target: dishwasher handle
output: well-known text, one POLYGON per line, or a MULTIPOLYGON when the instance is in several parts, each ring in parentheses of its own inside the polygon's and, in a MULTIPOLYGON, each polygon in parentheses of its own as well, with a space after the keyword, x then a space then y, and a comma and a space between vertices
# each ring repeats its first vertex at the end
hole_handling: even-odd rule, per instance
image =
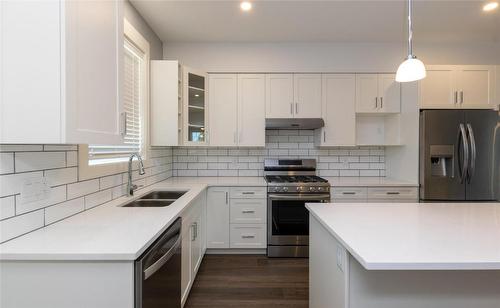
POLYGON ((144 279, 145 280, 146 280, 152 275, 160 269, 174 254, 178 248, 180 246, 182 237, 179 235, 173 246, 160 258, 154 263, 143 271, 144 279))

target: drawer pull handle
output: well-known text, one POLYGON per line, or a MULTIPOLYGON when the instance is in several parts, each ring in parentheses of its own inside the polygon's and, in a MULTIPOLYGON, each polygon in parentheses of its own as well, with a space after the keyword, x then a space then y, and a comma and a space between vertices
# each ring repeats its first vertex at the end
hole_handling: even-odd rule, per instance
POLYGON ((243 195, 250 195, 255 194, 255 192, 242 192, 243 195))
POLYGON ((242 235, 241 237, 244 239, 248 239, 255 238, 255 235, 242 235))
POLYGON ((357 192, 352 192, 346 191, 348 192, 342 192, 343 195, 355 195, 356 193, 357 192))
POLYGON ((401 193, 399 192, 388 192, 385 194, 390 195, 398 195, 401 193))
POLYGON ((243 210, 242 213, 245 214, 255 213, 255 211, 253 210, 243 210))

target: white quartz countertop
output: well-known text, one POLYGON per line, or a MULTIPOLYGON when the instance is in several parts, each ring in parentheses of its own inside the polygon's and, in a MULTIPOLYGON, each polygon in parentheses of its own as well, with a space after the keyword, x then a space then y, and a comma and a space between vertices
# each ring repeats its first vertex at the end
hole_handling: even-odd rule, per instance
POLYGON ((418 187, 419 183, 402 180, 385 177, 322 177, 328 180, 332 187, 418 187))
POLYGON ((362 204, 323 203, 325 204, 306 204, 309 211, 349 252, 362 266, 369 270, 500 270, 500 203, 438 203, 362 204))
POLYGON ((261 186, 268 186, 263 176, 260 177, 172 177, 166 180, 165 179, 165 183, 180 184, 204 184, 210 186, 254 186, 252 187, 261 186))
POLYGON ((168 227, 207 186, 203 184, 178 184, 164 181, 136 192, 134 197, 122 197, 105 204, 68 218, 0 245, 0 260, 111 260, 120 261, 137 259, 168 227), (168 207, 146 208, 121 207, 121 205, 148 192, 159 189, 164 190, 187 190, 189 191, 168 207))

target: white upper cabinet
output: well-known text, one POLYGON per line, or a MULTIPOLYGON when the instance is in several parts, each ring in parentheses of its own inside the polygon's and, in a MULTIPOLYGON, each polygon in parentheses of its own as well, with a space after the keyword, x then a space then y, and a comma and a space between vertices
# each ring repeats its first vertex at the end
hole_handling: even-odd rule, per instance
POLYGON ((184 137, 183 144, 188 145, 206 145, 210 136, 207 123, 208 121, 208 111, 207 96, 208 82, 207 73, 184 66, 183 71, 184 76, 183 81, 184 91, 183 95, 184 99, 184 117, 183 121, 184 125, 184 137))
POLYGON ((0 10, 2 15, 0 29, 0 58, 3 76, 0 86, 1 97, 0 106, 0 143, 74 143, 119 144, 123 143, 122 132, 122 102, 121 95, 123 56, 123 1, 42 1, 36 2, 14 1, 0 1, 0 10))
POLYGON ((178 61, 156 60, 151 62, 151 78, 150 82, 151 86, 150 107, 150 138, 152 146, 177 146, 182 144, 181 124, 182 122, 182 68, 178 61))
POLYGON ((317 118, 321 117, 321 103, 322 91, 321 74, 266 74, 266 118, 317 118))
POLYGON ((420 104, 421 108, 455 108, 456 101, 455 80, 454 70, 452 66, 443 66, 439 68, 437 67, 431 68, 427 66, 427 76, 419 82, 420 88, 420 104))
POLYGON ((238 74, 238 81, 238 146, 254 146, 265 147, 265 87, 265 74, 238 74))
POLYGON ((294 114, 294 93, 293 89, 294 83, 293 74, 266 74, 266 118, 291 118, 294 114))
POLYGON ((322 85, 323 93, 323 118, 325 121, 325 127, 316 131, 316 145, 323 146, 354 146, 356 143, 355 131, 356 127, 355 102, 355 91, 356 77, 352 74, 324 74, 322 77, 323 87, 322 85))
POLYGON ((494 66, 480 66, 470 65, 456 66, 448 65, 446 66, 438 65, 427 67, 427 77, 420 82, 420 107, 425 108, 452 109, 456 108, 487 109, 491 108, 494 104, 496 75, 494 66))
POLYGON ((237 114, 238 98, 238 74, 210 74, 209 79, 209 100, 210 106, 209 119, 211 136, 210 141, 210 146, 236 146, 238 143, 238 120, 236 116, 237 114))
POLYGON ((494 66, 459 66, 457 69, 457 88, 460 92, 459 95, 459 101, 462 108, 491 108, 494 103, 495 72, 494 66))
POLYGON ((378 92, 380 97, 379 106, 379 112, 388 113, 399 113, 401 110, 401 84, 395 81, 395 74, 378 74, 378 92))
POLYGON ((401 85, 395 81, 395 74, 356 74, 356 112, 361 113, 400 113, 401 97, 401 85))
POLYGON ((321 118, 321 107, 322 87, 321 74, 294 74, 294 118, 321 118))
POLYGON ((210 106, 209 115, 210 131, 211 135, 210 142, 210 146, 256 146, 261 147, 265 146, 265 74, 210 74, 209 79, 210 106))

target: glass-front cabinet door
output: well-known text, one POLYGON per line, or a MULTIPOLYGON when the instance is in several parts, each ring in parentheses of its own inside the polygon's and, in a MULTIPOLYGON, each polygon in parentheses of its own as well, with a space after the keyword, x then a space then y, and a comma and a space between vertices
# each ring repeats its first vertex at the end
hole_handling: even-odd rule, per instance
POLYGON ((191 145, 203 145, 207 143, 208 139, 207 120, 208 116, 207 103, 207 82, 208 78, 206 73, 194 70, 184 66, 185 103, 184 108, 185 112, 184 139, 184 144, 191 145))

